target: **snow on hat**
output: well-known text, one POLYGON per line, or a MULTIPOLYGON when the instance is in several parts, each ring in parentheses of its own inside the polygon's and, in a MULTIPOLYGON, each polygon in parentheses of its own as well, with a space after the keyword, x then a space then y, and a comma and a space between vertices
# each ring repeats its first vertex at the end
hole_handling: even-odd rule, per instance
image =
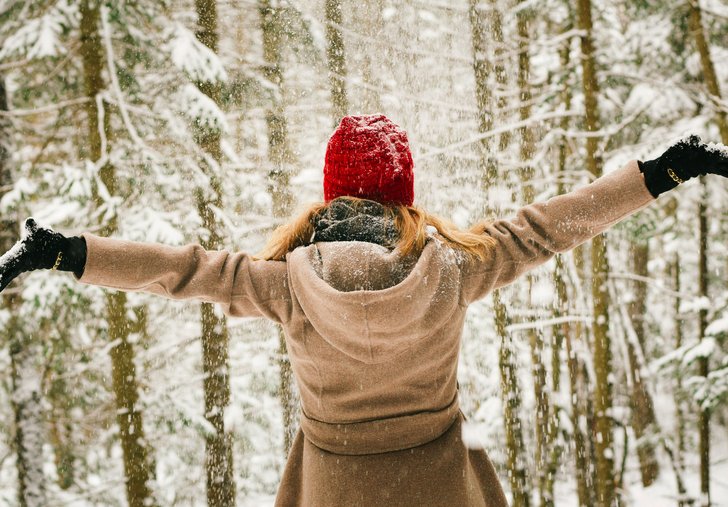
POLYGON ((357 197, 371 200, 386 204, 400 204, 411 206, 414 198, 414 185, 413 162, 406 132, 382 114, 375 115, 347 116, 343 118, 328 142, 324 170, 324 197, 326 202, 341 196, 357 197))

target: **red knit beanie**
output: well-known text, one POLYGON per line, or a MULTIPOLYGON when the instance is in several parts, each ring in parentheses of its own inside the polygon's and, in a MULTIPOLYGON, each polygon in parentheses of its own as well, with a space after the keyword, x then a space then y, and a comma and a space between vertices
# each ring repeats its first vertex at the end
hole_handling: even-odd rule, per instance
POLYGON ((324 170, 324 197, 326 202, 341 196, 352 196, 376 201, 385 204, 400 204, 411 206, 414 198, 414 185, 413 162, 406 133, 384 115, 349 116, 344 117, 328 142, 324 170))

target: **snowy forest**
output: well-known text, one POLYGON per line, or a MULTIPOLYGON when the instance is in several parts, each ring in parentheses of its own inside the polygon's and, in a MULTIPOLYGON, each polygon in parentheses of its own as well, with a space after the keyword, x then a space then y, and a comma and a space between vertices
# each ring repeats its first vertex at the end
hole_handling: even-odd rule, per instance
MULTIPOLYGON (((321 200, 322 166, 328 136, 344 114, 383 112, 408 131, 415 161, 416 204, 463 227, 487 218, 512 216, 521 205, 569 191, 632 160, 655 158, 676 138, 692 132, 709 141, 728 143, 728 3, 717 0, 0 0, 0 254, 16 243, 26 216, 71 236, 85 232, 133 240, 258 253, 271 232, 307 203, 321 200)), ((470 308, 458 372, 466 444, 489 452, 513 506, 728 506, 728 212, 728 182, 711 174, 687 183, 599 237, 551 261, 470 308)), ((184 302, 78 284, 70 274, 41 271, 19 277, 0 296, 0 504, 11 506, 272 506, 298 416, 297 395, 280 327, 260 319, 227 318, 210 303, 184 302)))

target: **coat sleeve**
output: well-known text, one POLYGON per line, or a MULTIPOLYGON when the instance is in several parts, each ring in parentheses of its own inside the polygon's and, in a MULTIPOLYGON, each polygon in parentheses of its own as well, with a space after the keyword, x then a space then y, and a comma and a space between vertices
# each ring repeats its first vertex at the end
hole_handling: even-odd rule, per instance
POLYGON ((247 253, 222 251, 207 251, 199 245, 171 246, 100 237, 89 233, 83 233, 87 248, 87 258, 83 274, 78 280, 83 283, 126 291, 136 291, 150 293, 173 299, 189 299, 220 304, 224 313, 231 316, 266 317, 278 322, 286 322, 291 310, 291 297, 288 288, 286 263, 282 261, 253 260, 247 253))
POLYGON ((518 210, 515 218, 508 220, 495 220, 484 227, 484 232, 497 241, 487 261, 467 260, 463 268, 462 303, 468 304, 483 297, 493 290, 511 283, 523 274, 548 260, 556 254, 572 249, 602 232, 655 200, 646 187, 636 161, 631 161, 626 166, 602 176, 586 186, 539 203, 530 204, 518 210))

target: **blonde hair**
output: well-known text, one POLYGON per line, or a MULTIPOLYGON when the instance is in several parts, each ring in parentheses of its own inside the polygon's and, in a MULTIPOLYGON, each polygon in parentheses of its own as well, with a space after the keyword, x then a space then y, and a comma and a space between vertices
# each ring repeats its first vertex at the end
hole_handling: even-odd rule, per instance
MULTIPOLYGON (((441 240, 453 248, 461 251, 470 256, 484 260, 488 258, 496 242, 494 238, 484 233, 486 222, 478 223, 465 232, 449 221, 430 214, 416 206, 394 205, 384 206, 386 216, 393 218, 398 237, 396 248, 403 256, 415 253, 419 254, 425 246, 428 226, 434 227, 441 240)), ((267 260, 284 260, 287 253, 298 247, 311 244, 314 234, 314 224, 318 215, 325 211, 330 204, 337 200, 346 199, 355 208, 365 200, 346 196, 335 199, 328 203, 320 202, 314 203, 292 220, 276 229, 261 252, 255 257, 267 260)))

